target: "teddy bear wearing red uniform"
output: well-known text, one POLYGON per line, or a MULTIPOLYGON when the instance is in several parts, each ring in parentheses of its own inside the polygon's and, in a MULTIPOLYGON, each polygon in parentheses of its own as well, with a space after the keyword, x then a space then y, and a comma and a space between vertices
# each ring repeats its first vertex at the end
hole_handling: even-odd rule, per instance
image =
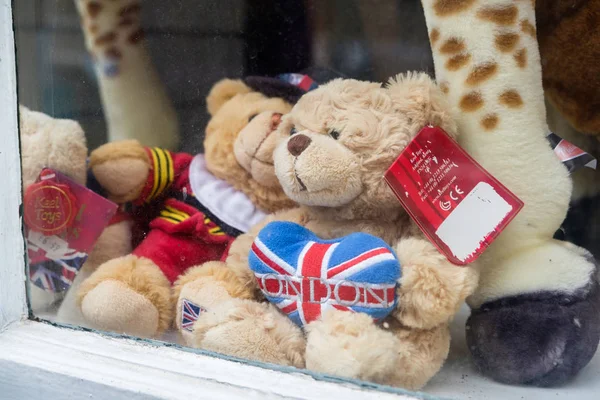
POLYGON ((150 222, 149 232, 145 238, 135 249, 132 254, 152 260, 172 283, 189 267, 211 260, 223 259, 232 240, 254 223, 261 220, 266 214, 252 204, 251 200, 223 181, 218 180, 206 168, 206 162, 203 154, 193 156, 186 153, 174 153, 162 149, 145 147, 145 151, 152 163, 147 180, 141 194, 133 203, 138 205, 165 198, 158 216, 150 222))
POLYGON ((311 79, 305 76, 296 82, 290 79, 251 77, 240 80, 224 80, 216 84, 207 98, 208 111, 211 115, 204 141, 205 153, 194 155, 143 146, 136 141, 111 142, 99 148, 90 155, 90 169, 110 199, 120 204, 131 203, 134 207, 134 216, 141 216, 147 233, 130 254, 104 263, 82 284, 78 293, 78 302, 87 324, 95 328, 151 337, 159 335, 171 325, 174 313, 172 283, 189 268, 206 262, 224 259, 233 239, 263 219, 267 214, 293 206, 293 202, 285 196, 274 172, 272 154, 275 144, 275 131, 282 115, 290 111, 293 103, 311 87, 311 79))

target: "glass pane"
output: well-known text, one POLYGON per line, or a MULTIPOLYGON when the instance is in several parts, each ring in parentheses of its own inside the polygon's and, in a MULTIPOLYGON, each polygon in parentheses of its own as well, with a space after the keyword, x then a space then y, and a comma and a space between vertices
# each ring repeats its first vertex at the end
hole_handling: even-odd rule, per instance
POLYGON ((35 318, 164 341, 254 361, 297 367, 316 373, 424 392, 441 397, 528 398, 543 392, 528 386, 553 386, 552 397, 589 396, 599 387, 600 295, 595 257, 600 256, 597 170, 600 90, 595 59, 600 52, 596 2, 581 2, 567 13, 562 6, 536 2, 411 0, 171 0, 21 0, 14 3, 19 95, 30 305, 35 318))

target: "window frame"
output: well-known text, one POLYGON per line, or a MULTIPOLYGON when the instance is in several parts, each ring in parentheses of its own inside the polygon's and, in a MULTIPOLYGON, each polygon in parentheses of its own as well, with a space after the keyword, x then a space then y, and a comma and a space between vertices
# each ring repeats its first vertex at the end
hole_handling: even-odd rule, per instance
POLYGON ((346 380, 298 369, 245 361, 209 352, 186 348, 167 343, 93 331, 77 327, 56 324, 38 319, 29 313, 26 289, 25 246, 22 233, 22 191, 18 127, 18 108, 14 30, 11 0, 0 0, 0 131, 4 133, 0 148, 0 170, 4 173, 3 193, 0 197, 0 277, 0 391, 9 398, 56 398, 63 397, 76 398, 105 397, 110 391, 110 399, 131 399, 154 397, 179 399, 188 396, 213 399, 281 398, 408 399, 434 399, 433 396, 357 381, 346 380))

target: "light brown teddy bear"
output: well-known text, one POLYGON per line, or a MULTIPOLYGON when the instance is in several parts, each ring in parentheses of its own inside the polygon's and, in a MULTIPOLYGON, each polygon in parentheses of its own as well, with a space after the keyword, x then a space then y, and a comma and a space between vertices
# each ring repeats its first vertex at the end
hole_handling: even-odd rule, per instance
POLYGON ((285 196, 274 174, 272 156, 276 136, 271 134, 281 121, 281 115, 290 111, 291 105, 303 92, 298 87, 274 78, 249 77, 242 80, 223 80, 214 86, 207 99, 208 110, 211 115, 204 142, 205 154, 192 155, 145 147, 135 141, 125 141, 106 144, 91 154, 90 165, 97 180, 108 192, 110 198, 120 203, 129 202, 142 206, 152 206, 158 210, 150 223, 150 231, 131 254, 105 263, 80 287, 79 303, 86 321, 96 328, 149 337, 160 335, 171 325, 174 309, 171 298, 171 284, 189 267, 208 261, 224 258, 232 240, 272 212, 291 207, 294 203, 285 196))
MULTIPOLYGON (((85 136, 81 126, 75 121, 63 119, 56 119, 42 113, 30 110, 23 106, 19 107, 22 174, 23 190, 35 182, 42 168, 47 167, 54 169, 68 176, 80 185, 86 185, 86 161, 88 153, 85 136)), ((86 261, 63 298, 64 293, 59 294, 46 291, 34 285, 30 285, 30 301, 34 313, 43 312, 57 301, 62 300, 55 319, 61 322, 81 325, 85 323, 75 301, 75 295, 80 284, 101 264, 111 259, 131 252, 131 221, 123 220, 105 228, 95 244, 86 261)))
POLYGON ((457 131, 441 92, 426 74, 409 74, 390 81, 386 88, 377 83, 337 79, 303 96, 277 128, 281 142, 275 151, 275 171, 286 194, 298 203, 299 207, 272 215, 233 242, 226 262, 212 262, 189 270, 175 285, 179 314, 184 299, 198 305, 199 315, 192 332, 184 333, 188 343, 196 347, 240 357, 306 368, 320 372, 414 389, 423 386, 440 368, 448 353, 450 340, 448 324, 464 300, 476 287, 478 275, 476 266, 459 267, 452 264, 425 238, 403 209, 383 178, 384 173, 420 130, 428 124, 439 126, 455 138, 457 131), (248 255, 257 233, 269 222, 278 220, 296 222, 323 239, 335 239, 357 231, 379 236, 395 248, 402 270, 398 293, 398 306, 380 325, 365 314, 334 310, 325 312, 321 318, 305 326, 305 333, 295 325, 274 306, 264 302, 255 277, 248 265, 248 255))

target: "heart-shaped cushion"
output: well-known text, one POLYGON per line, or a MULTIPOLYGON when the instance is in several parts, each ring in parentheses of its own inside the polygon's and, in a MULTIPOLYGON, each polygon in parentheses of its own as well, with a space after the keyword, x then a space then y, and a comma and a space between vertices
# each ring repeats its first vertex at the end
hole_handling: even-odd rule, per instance
POLYGON ((300 327, 317 319, 327 309, 331 308, 346 311, 367 313, 376 320, 382 319, 394 309, 397 301, 396 289, 401 273, 400 264, 393 250, 381 239, 365 233, 354 233, 335 240, 322 240, 306 228, 292 222, 272 222, 261 230, 254 242, 249 257, 249 264, 256 277, 258 284, 266 298, 292 319, 300 327))

